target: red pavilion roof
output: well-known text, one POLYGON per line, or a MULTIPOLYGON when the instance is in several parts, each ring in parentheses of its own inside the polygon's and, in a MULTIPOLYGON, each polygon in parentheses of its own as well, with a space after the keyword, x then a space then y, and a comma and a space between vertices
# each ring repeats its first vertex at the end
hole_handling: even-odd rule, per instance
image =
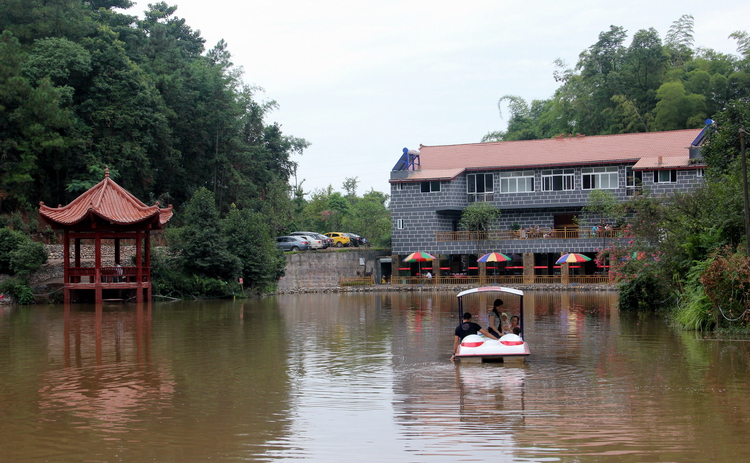
POLYGON ((105 221, 119 225, 132 225, 151 221, 151 229, 160 229, 173 215, 171 204, 168 208, 160 208, 158 204, 151 206, 146 205, 126 190, 110 179, 108 168, 103 180, 67 205, 54 208, 49 207, 40 202, 39 213, 45 221, 51 224, 63 227, 70 226, 98 217, 105 221))

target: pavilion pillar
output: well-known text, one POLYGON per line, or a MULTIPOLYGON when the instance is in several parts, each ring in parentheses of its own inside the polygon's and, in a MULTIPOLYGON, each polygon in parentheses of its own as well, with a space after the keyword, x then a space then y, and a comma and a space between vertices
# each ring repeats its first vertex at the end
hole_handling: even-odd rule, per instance
POLYGON ((71 299, 70 282, 70 234, 68 229, 64 229, 64 233, 63 241, 64 245, 63 253, 64 269, 64 280, 63 288, 64 302, 66 305, 66 309, 69 310, 68 304, 70 304, 71 299))
POLYGON ((137 284, 136 297, 136 303, 143 303, 143 291, 144 287, 143 278, 143 269, 142 246, 143 234, 141 230, 136 230, 136 280, 137 284))
POLYGON ((145 268, 147 285, 146 288, 146 302, 151 301, 152 297, 152 287, 150 269, 151 265, 150 256, 150 232, 145 230, 144 236, 145 268))
POLYGON ((94 277, 95 300, 95 304, 102 304, 103 300, 102 282, 101 265, 101 234, 98 228, 95 231, 95 267, 94 271, 95 279, 94 277))

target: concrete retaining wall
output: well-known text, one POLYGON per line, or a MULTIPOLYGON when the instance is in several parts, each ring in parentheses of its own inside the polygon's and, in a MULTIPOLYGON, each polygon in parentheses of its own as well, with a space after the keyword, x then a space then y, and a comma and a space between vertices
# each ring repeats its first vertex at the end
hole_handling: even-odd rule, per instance
POLYGON ((286 258, 286 272, 279 282, 278 288, 280 292, 298 291, 305 288, 316 289, 339 287, 339 277, 355 278, 359 275, 370 273, 377 279, 381 278, 378 257, 390 257, 390 251, 345 250, 343 251, 326 251, 287 253, 286 258), (364 266, 360 264, 364 261, 364 266))

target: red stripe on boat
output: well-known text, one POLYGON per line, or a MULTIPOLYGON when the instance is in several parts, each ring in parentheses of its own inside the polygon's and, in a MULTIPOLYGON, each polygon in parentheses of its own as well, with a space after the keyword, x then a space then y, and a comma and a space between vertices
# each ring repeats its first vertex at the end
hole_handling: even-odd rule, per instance
POLYGON ((514 346, 521 345, 525 342, 521 341, 501 341, 501 344, 508 346, 514 346))
POLYGON ((481 341, 479 342, 465 342, 461 343, 461 346, 466 347, 478 347, 480 346, 485 342, 481 341))

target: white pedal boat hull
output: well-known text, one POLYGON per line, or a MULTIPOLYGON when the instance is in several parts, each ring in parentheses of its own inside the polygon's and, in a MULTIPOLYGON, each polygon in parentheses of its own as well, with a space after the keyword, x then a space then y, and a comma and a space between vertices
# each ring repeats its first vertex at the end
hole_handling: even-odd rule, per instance
POLYGON ((456 353, 455 358, 463 360, 488 361, 508 361, 523 362, 526 356, 530 354, 529 346, 520 336, 513 334, 507 334, 500 338, 500 340, 495 340, 479 335, 471 335, 467 336, 462 340, 456 353))

